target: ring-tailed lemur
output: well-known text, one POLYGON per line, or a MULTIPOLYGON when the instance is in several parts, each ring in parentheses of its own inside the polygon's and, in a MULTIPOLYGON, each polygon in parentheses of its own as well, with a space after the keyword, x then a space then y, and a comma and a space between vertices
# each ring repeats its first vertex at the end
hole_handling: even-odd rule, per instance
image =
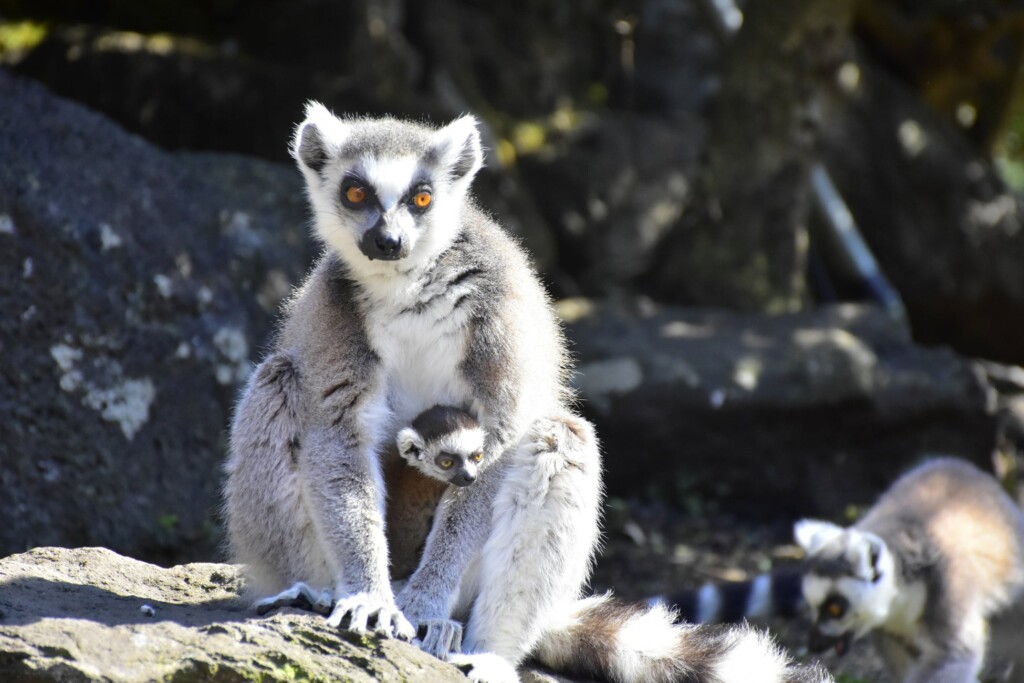
POLYGON ((929 461, 899 478, 856 525, 846 529, 827 522, 804 520, 795 525, 795 536, 807 554, 803 591, 815 621, 810 637, 811 650, 835 649, 840 654, 847 652, 853 640, 872 633, 879 652, 897 679, 909 683, 966 683, 976 681, 984 664, 996 680, 1024 682, 1024 515, 993 478, 963 460, 945 458, 929 461))
POLYGON ((474 417, 464 410, 450 406, 434 406, 417 416, 409 427, 403 428, 397 435, 397 446, 399 454, 408 464, 429 477, 461 487, 471 485, 476 479, 478 470, 483 461, 484 432, 474 417))
POLYGON ((292 152, 303 174, 325 253, 290 304, 273 353, 253 372, 233 418, 225 491, 228 537, 233 557, 247 566, 261 609, 300 602, 329 613, 329 623, 363 633, 374 616, 376 633, 413 638, 413 622, 427 630, 420 647, 467 668, 473 681, 517 681, 516 666, 529 655, 557 668, 600 673, 614 681, 668 680, 726 681, 825 680, 821 672, 793 669, 767 637, 745 627, 720 631, 674 625, 668 610, 644 608, 629 611, 604 598, 580 599, 599 534, 600 464, 597 441, 589 423, 568 413, 567 358, 562 334, 547 297, 521 249, 469 198, 469 187, 483 160, 475 119, 467 115, 440 129, 392 119, 343 119, 312 103, 294 138, 292 152), (484 467, 473 486, 447 488, 437 509, 419 564, 396 599, 390 584, 384 508, 404 505, 400 491, 386 491, 381 457, 400 427, 434 404, 467 406, 486 432, 484 467), (464 654, 455 654, 462 627, 456 618, 465 618, 464 654))

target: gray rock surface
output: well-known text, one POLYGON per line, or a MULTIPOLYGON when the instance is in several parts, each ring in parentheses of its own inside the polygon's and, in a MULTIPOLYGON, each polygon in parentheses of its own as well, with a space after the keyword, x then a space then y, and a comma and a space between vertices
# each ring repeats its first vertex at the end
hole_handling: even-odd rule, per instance
POLYGON ((925 348, 912 343, 907 329, 876 309, 852 305, 826 308, 799 314, 771 316, 666 307, 642 302, 636 305, 594 304, 586 300, 566 300, 560 304, 578 360, 576 384, 605 447, 607 479, 618 494, 654 490, 680 503, 690 498, 728 500, 730 511, 770 514, 841 514, 851 501, 869 502, 895 476, 923 454, 940 452, 962 456, 988 467, 999 429, 994 392, 978 364, 943 348, 925 348))
POLYGON ((916 338, 925 343, 944 342, 963 353, 1020 365, 1024 363, 1024 280, 1020 275, 1024 254, 1024 200, 1006 185, 988 154, 971 143, 961 128, 946 120, 916 94, 908 93, 902 81, 863 56, 857 57, 861 86, 854 92, 844 92, 837 103, 837 114, 823 133, 822 154, 882 270, 903 297, 916 338))
POLYGON ((102 545, 136 556, 167 561, 210 558, 214 553, 221 458, 231 403, 272 328, 279 301, 302 276, 314 247, 306 235, 305 205, 298 173, 284 166, 228 155, 167 153, 125 132, 101 116, 55 96, 37 84, 0 70, 0 257, 0 437, 0 555, 40 545, 102 545))
POLYGON ((558 242, 559 264, 578 284, 581 291, 603 296, 639 279, 654 264, 660 244, 685 210, 691 194, 689 177, 697 162, 692 138, 705 128, 701 120, 684 112, 670 120, 654 119, 634 113, 609 114, 581 125, 578 129, 559 137, 553 135, 549 151, 520 159, 521 177, 558 242))
POLYGON ((127 683, 159 680, 180 683, 204 681, 466 681, 464 674, 411 645, 392 640, 357 637, 328 628, 322 616, 287 609, 257 618, 238 597, 241 580, 237 566, 197 563, 165 569, 121 556, 103 548, 68 549, 48 547, 0 559, 0 681, 62 682, 97 681, 127 683))

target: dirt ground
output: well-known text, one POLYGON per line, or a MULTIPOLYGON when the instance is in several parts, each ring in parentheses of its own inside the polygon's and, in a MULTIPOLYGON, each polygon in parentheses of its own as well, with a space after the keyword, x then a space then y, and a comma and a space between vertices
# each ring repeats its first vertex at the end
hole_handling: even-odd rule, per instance
MULTIPOLYGON (((697 509, 686 511, 665 504, 632 500, 610 499, 605 510, 605 543, 596 565, 592 586, 595 593, 613 589, 616 594, 627 599, 642 599, 698 586, 707 581, 742 581, 776 568, 798 564, 803 552, 792 541, 790 521, 736 520, 723 514, 697 509)), ((820 659, 840 683, 895 683, 886 675, 869 642, 858 642, 842 659, 829 652, 820 659)), ((806 617, 795 619, 773 619, 763 624, 800 661, 813 661, 805 645, 809 624, 806 617)))

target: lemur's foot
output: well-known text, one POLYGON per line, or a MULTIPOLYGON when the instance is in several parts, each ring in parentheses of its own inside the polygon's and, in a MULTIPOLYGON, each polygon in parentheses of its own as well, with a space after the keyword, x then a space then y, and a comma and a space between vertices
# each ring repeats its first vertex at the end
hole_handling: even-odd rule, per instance
POLYGON ((548 418, 542 418, 535 421, 524 438, 521 446, 524 450, 533 455, 558 451, 563 431, 559 422, 548 418))
POLYGON ((538 418, 531 426, 520 445, 521 450, 536 456, 548 453, 558 453, 565 464, 577 464, 586 458, 581 457, 587 450, 595 448, 593 444, 594 439, 593 430, 589 423, 582 419, 572 415, 567 414, 554 417, 538 418))
POLYGON ((435 619, 419 622, 418 640, 412 641, 424 651, 443 660, 452 654, 461 652, 463 628, 459 622, 446 619, 435 619))
POLYGON ((362 634, 367 633, 369 620, 376 616, 376 624, 373 630, 373 634, 384 637, 394 637, 408 641, 415 637, 416 631, 412 625, 397 608, 393 601, 363 593, 358 593, 337 600, 326 622, 333 628, 341 628, 343 623, 347 621, 345 629, 351 632, 362 634))
POLYGON ((470 680, 476 683, 518 683, 519 678, 515 668, 510 662, 495 654, 489 653, 481 653, 479 654, 460 654, 449 656, 448 661, 464 672, 470 680))
POLYGON ((275 595, 254 602, 254 608, 258 615, 263 615, 275 609, 290 607, 311 611, 326 615, 330 613, 333 603, 331 590, 316 591, 303 582, 297 582, 287 589, 275 595))

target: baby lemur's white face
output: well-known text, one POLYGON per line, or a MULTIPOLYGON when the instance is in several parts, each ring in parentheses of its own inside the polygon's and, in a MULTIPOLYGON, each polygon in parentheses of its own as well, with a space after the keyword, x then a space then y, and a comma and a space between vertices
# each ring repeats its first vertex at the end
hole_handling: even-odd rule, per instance
POLYGON ((298 127, 291 151, 305 177, 319 236, 359 274, 387 273, 425 262, 451 244, 459 225, 459 214, 472 179, 482 164, 482 151, 475 118, 465 116, 438 130, 408 122, 391 119, 339 119, 318 103, 308 104, 306 120, 298 127))
POLYGON ((795 525, 795 538, 806 552, 806 570, 802 583, 803 595, 812 613, 813 624, 808 647, 816 653, 831 648, 844 655, 853 640, 861 637, 886 621, 896 592, 894 578, 895 566, 891 553, 882 539, 873 534, 816 520, 802 520, 795 525))
POLYGON ((470 485, 475 481, 484 458, 485 433, 473 417, 461 409, 447 406, 436 406, 418 415, 410 427, 401 430, 397 437, 397 447, 402 458, 409 464, 427 476, 461 487, 470 485))

